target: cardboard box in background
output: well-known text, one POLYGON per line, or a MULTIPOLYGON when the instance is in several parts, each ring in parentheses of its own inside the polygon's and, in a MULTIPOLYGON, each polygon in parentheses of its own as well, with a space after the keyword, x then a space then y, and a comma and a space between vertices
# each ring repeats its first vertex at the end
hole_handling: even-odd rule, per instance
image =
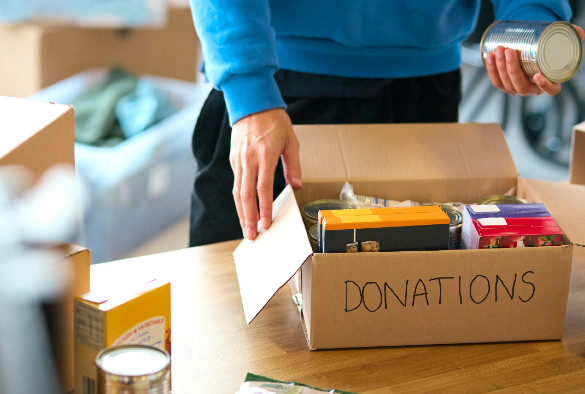
POLYGON ((46 170, 56 164, 74 165, 74 110, 70 106, 17 98, 0 97, 0 165, 21 165, 30 170, 37 179, 46 170))
POLYGON ((295 126, 301 147, 303 187, 294 193, 288 187, 275 202, 273 225, 253 242, 243 240, 234 253, 245 315, 249 323, 276 292, 301 268, 300 274, 295 276, 302 298, 301 320, 310 349, 537 340, 562 338, 571 271, 573 244, 555 247, 478 250, 410 251, 383 253, 313 253, 298 209, 307 202, 323 198, 337 198, 345 181, 352 183, 356 193, 390 199, 430 202, 458 201, 472 203, 487 195, 502 194, 515 190, 519 196, 544 203, 572 241, 583 245, 585 215, 576 212, 585 197, 585 188, 581 187, 572 195, 559 196, 557 184, 519 179, 502 130, 497 124, 407 124, 389 125, 295 126))
MULTIPOLYGON (((191 138, 194 126, 201 108, 211 89, 209 84, 188 82, 169 78, 144 75, 140 77, 149 79, 173 104, 177 111, 141 133, 113 147, 97 147, 75 143, 76 176, 85 187, 88 199, 84 216, 84 239, 80 242, 92 251, 92 264, 124 258, 129 253, 188 215, 193 178, 196 166, 191 149, 191 138)), ((65 103, 103 81, 107 75, 107 69, 95 69, 82 72, 49 87, 34 95, 35 99, 65 103)))
POLYGON ((585 122, 583 122, 574 126, 573 130, 571 146, 571 156, 569 172, 569 183, 585 185, 585 122))
POLYGON ((0 95, 19 97, 26 97, 44 88, 77 73, 96 67, 108 67, 117 65, 139 74, 145 73, 190 81, 197 81, 199 73, 200 47, 188 6, 169 7, 167 23, 163 28, 110 29, 104 28, 87 28, 71 26, 47 26, 31 24, 0 25, 0 47, 5 55, 0 63, 0 95))
POLYGON ((53 347, 57 369, 63 391, 67 393, 74 390, 74 312, 73 303, 74 298, 90 291, 90 251, 78 245, 68 244, 63 244, 58 247, 64 257, 55 263, 70 271, 72 277, 65 290, 59 298, 46 307, 49 312, 48 325, 53 343, 53 347))
POLYGON ((96 393, 97 370, 94 361, 99 351, 108 347, 126 344, 140 344, 156 346, 171 352, 171 287, 169 282, 159 283, 155 280, 148 283, 137 284, 128 279, 123 286, 100 289, 96 289, 75 299, 75 393, 96 393))

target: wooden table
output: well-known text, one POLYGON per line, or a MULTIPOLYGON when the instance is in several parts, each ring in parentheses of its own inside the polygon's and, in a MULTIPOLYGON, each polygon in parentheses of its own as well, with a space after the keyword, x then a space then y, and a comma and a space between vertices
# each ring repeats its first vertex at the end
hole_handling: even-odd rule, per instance
POLYGON ((90 268, 92 289, 100 286, 115 285, 129 276, 146 278, 155 276, 172 282, 172 382, 174 394, 195 393, 234 393, 244 380, 247 372, 268 376, 275 379, 300 382, 318 387, 368 393, 407 392, 484 392, 500 390, 522 392, 585 392, 585 248, 576 246, 564 339, 560 341, 428 346, 386 348, 327 350, 309 351, 300 323, 298 311, 292 300, 289 286, 283 287, 249 327, 245 324, 232 253, 238 242, 234 241, 94 265, 90 268))

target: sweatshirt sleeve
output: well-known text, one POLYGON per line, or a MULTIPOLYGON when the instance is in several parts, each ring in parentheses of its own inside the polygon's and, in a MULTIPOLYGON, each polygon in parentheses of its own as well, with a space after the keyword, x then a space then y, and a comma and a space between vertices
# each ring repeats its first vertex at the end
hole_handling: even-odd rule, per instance
POLYGON ((568 0, 492 0, 496 20, 523 20, 546 21, 569 21, 572 16, 572 12, 568 0))
POLYGON ((278 60, 275 47, 275 33, 270 24, 270 13, 268 0, 190 0, 191 9, 196 30, 201 43, 206 75, 215 88, 223 91, 231 125, 245 116, 271 108, 286 107, 274 78, 274 74, 278 68, 278 60))

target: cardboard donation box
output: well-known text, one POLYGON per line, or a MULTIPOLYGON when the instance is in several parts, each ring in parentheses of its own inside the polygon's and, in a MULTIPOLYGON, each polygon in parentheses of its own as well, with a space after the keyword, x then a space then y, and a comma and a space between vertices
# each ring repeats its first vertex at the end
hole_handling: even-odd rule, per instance
POLYGON ((569 179, 571 183, 585 185, 585 158, 582 153, 585 152, 585 122, 583 122, 574 126, 573 131, 571 147, 571 156, 569 174, 569 179), (575 153, 581 151, 581 155, 575 153))
POLYGON ((95 393, 97 374, 95 359, 100 350, 108 347, 127 344, 141 344, 155 346, 171 352, 171 337, 170 282, 162 283, 155 280, 140 286, 129 285, 125 288, 102 292, 90 292, 75 298, 75 393, 95 393))
POLYGON ((74 111, 70 106, 24 99, 5 97, 0 97, 0 165, 17 165, 24 166, 34 174, 37 178, 44 172, 55 164, 63 164, 74 165, 74 111))
POLYGON ((295 126, 300 143, 303 187, 295 192, 288 186, 275 201, 272 226, 253 241, 245 240, 233 252, 246 320, 250 323, 278 289, 290 281, 300 303, 301 321, 310 349, 465 343, 560 339, 563 334, 574 244, 585 243, 584 214, 575 208, 585 196, 585 188, 519 178, 502 130, 497 124, 404 124, 400 125, 361 125, 295 126), (346 180, 352 184, 356 194, 402 201, 473 203, 488 195, 513 192, 530 202, 544 203, 567 237, 563 246, 477 250, 419 250, 367 253, 313 253, 299 210, 306 203, 320 199, 337 198, 346 180))

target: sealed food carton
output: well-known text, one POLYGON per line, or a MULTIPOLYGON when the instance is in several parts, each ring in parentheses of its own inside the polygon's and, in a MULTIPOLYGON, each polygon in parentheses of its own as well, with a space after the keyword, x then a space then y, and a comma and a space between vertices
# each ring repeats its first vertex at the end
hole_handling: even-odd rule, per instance
POLYGON ((94 393, 96 388, 97 371, 94 362, 99 351, 108 347, 127 344, 141 344, 154 346, 167 350, 170 354, 171 346, 170 284, 153 281, 138 286, 132 285, 121 289, 117 288, 106 292, 90 292, 76 298, 74 306, 75 320, 74 332, 75 336, 74 354, 75 358, 75 393, 94 393))
POLYGON ((564 235, 552 217, 528 217, 506 218, 502 217, 490 218, 482 218, 472 220, 472 227, 468 249, 506 248, 519 247, 557 246, 565 244, 564 235))
POLYGON ((469 248, 470 240, 470 236, 472 229, 472 220, 486 218, 536 217, 551 216, 544 204, 539 203, 537 204, 491 204, 481 205, 473 204, 464 206, 462 213, 461 243, 463 248, 469 248))
POLYGON ((384 252, 402 250, 435 250, 448 248, 449 230, 449 217, 437 206, 429 206, 428 208, 434 208, 434 212, 417 212, 417 207, 397 208, 384 208, 329 211, 319 216, 319 224, 321 228, 318 243, 321 247, 319 251, 324 253, 337 252, 378 251, 384 252))
POLYGON ((253 241, 243 240, 234 253, 234 257, 246 320, 249 324, 279 288, 290 282, 300 306, 300 317, 310 349, 466 343, 557 339, 562 338, 569 286, 573 249, 585 243, 585 214, 577 208, 585 196, 585 187, 519 178, 503 132, 498 124, 397 124, 393 125, 323 125, 294 127, 301 146, 302 189, 294 191, 287 187, 275 201, 272 226, 253 241), (567 237, 566 244, 553 247, 476 250, 439 250, 366 253, 316 253, 312 251, 299 209, 308 202, 320 199, 337 198, 345 182, 350 182, 357 194, 393 200, 475 203, 487 195, 512 193, 533 203, 544 203, 567 237))

